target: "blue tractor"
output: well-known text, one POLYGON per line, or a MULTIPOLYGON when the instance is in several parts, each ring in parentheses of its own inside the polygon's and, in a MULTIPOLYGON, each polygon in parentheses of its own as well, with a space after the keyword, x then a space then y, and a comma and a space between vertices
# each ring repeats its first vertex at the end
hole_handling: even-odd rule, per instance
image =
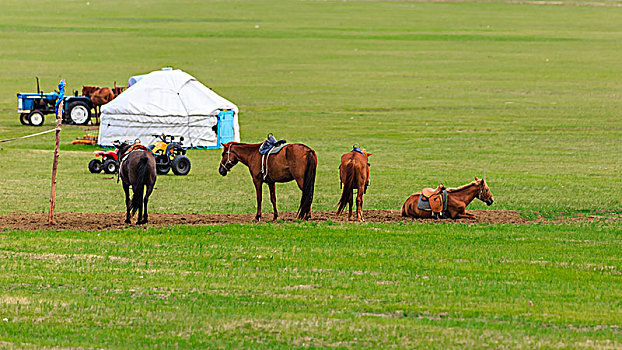
POLYGON ((92 101, 87 97, 78 95, 77 91, 74 91, 74 96, 65 96, 64 91, 65 84, 63 79, 59 85, 59 92, 43 93, 39 86, 39 80, 37 76, 37 93, 17 93, 18 105, 18 113, 20 113, 20 122, 24 125, 41 126, 44 122, 44 116, 48 114, 55 114, 61 102, 63 105, 63 122, 68 124, 85 125, 89 123, 91 116, 91 110, 93 107, 92 101))

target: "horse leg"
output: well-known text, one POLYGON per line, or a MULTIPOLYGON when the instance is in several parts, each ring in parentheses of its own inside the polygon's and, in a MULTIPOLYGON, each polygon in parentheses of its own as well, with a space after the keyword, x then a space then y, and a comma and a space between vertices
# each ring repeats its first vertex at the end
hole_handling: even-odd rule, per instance
POLYGON ((270 199, 272 203, 274 216, 273 217, 273 221, 276 221, 278 217, 278 214, 276 202, 275 183, 268 183, 269 188, 270 192, 270 199))
POLYGON ((262 184, 261 180, 254 180, 255 190, 256 188, 257 208, 257 212, 255 218, 255 222, 259 222, 261 218, 261 213, 262 193, 262 184))
POLYGON ((364 186, 359 186, 358 190, 357 191, 356 205, 357 217, 357 221, 364 221, 363 219, 362 210, 363 202, 364 186))
POLYGON ((455 217, 458 218, 463 218, 472 219, 476 219, 476 216, 472 214, 465 212, 464 213, 460 213, 455 217))
POLYGON ((131 210, 131 202, 129 190, 130 186, 129 184, 123 183, 123 188, 125 193, 126 203, 126 218, 125 223, 127 224, 131 224, 131 220, 130 222, 131 216, 130 214, 131 210))
POLYGON ((144 205, 143 203, 144 209, 144 213, 142 223, 148 223, 148 219, 147 206, 150 195, 152 192, 154 187, 152 186, 154 185, 148 185, 147 188, 146 194, 144 198, 144 205))
POLYGON ((141 199, 139 203, 138 204, 138 216, 136 224, 139 225, 144 223, 143 218, 143 198, 139 198, 141 199))

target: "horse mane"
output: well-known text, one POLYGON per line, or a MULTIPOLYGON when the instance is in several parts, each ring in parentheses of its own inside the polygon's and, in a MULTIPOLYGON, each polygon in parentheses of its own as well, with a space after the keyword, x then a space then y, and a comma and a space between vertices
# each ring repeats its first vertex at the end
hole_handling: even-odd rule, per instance
POLYGON ((237 142, 232 141, 226 144, 230 146, 228 147, 234 146, 251 147, 258 147, 263 143, 256 143, 256 144, 237 142))
POLYGON ((469 183, 456 188, 447 188, 447 191, 450 192, 457 192, 465 189, 474 185, 478 185, 476 180, 473 181, 469 183))

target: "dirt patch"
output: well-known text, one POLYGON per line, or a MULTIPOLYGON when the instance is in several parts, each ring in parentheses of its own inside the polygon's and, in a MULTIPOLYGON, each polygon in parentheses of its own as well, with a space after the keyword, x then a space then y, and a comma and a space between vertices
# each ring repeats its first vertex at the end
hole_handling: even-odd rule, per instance
MULTIPOLYGON (((622 214, 598 214, 582 216, 575 216, 553 219, 535 216, 535 219, 528 219, 522 216, 520 211, 504 210, 475 210, 469 211, 478 217, 474 220, 468 219, 451 220, 417 219, 405 218, 400 216, 400 211, 394 210, 365 210, 364 215, 366 222, 379 223, 439 223, 444 224, 467 223, 510 224, 547 223, 557 224, 561 223, 592 222, 601 220, 608 221, 622 221, 622 214)), ((60 212, 55 215, 56 225, 52 227, 47 225, 47 213, 16 213, 0 215, 0 228, 5 229, 31 230, 48 229, 94 231, 112 229, 121 229, 133 226, 124 224, 125 214, 121 212, 107 213, 86 213, 60 212)), ((149 227, 158 226, 191 225, 212 225, 238 223, 253 223, 254 214, 201 214, 191 213, 169 214, 151 213, 149 227)), ((347 222, 347 217, 343 215, 337 219, 332 211, 313 211, 311 222, 347 222)), ((280 219, 285 222, 294 222, 296 218, 296 212, 281 212, 280 219)), ((272 213, 264 213, 263 220, 268 221, 272 218, 272 213)))

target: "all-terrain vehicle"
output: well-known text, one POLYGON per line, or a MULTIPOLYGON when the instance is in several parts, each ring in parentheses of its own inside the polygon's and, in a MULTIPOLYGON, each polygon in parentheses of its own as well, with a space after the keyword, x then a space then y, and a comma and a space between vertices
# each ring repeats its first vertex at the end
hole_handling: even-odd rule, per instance
POLYGON ((186 175, 190 172, 191 164, 189 158, 185 156, 186 152, 186 148, 183 147, 182 143, 184 139, 183 136, 179 138, 179 142, 174 141, 174 136, 162 134, 160 135, 151 135, 160 140, 148 147, 155 154, 156 167, 157 173, 160 175, 167 174, 171 169, 175 175, 186 175))
POLYGON ((101 161, 97 158, 90 161, 88 165, 88 168, 91 173, 99 173, 103 170, 106 174, 116 174, 119 167, 119 163, 118 158, 117 151, 116 149, 113 151, 106 150, 100 151, 95 151, 94 153, 95 157, 102 157, 101 161))

